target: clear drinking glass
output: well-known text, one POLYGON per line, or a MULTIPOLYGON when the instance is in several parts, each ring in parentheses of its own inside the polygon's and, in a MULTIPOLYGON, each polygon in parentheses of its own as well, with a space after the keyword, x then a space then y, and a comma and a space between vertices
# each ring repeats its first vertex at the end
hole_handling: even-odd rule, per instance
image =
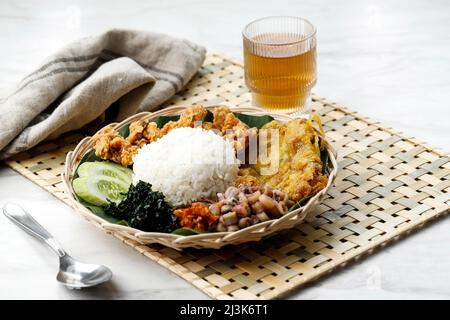
POLYGON ((281 16, 279 17, 267 17, 252 22, 245 27, 243 31, 244 63, 246 84, 252 92, 253 102, 256 106, 272 111, 283 113, 293 113, 306 114, 310 112, 309 105, 312 87, 316 84, 316 29, 309 21, 296 17, 281 16))

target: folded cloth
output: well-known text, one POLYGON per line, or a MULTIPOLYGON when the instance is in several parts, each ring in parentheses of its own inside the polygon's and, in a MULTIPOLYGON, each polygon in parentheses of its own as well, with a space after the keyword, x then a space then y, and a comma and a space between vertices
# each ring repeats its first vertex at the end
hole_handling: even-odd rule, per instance
POLYGON ((174 38, 161 34, 139 31, 113 29, 99 35, 82 39, 70 44, 51 56, 36 70, 24 78, 10 95, 0 101, 0 159, 4 159, 19 152, 29 149, 44 140, 56 138, 63 133, 80 128, 91 122, 120 120, 136 112, 153 110, 180 90, 191 78, 201 66, 205 57, 205 49, 188 41, 174 38))

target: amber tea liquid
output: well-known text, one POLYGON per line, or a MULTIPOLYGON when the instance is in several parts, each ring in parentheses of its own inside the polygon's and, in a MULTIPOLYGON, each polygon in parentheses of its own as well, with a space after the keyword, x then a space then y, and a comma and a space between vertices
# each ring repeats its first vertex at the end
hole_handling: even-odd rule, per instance
POLYGON ((310 95, 311 90, 316 82, 316 48, 315 41, 304 41, 305 39, 298 35, 279 33, 267 33, 253 37, 249 43, 244 40, 245 77, 247 85, 253 94, 254 103, 262 108, 281 113, 289 113, 301 111, 310 95))

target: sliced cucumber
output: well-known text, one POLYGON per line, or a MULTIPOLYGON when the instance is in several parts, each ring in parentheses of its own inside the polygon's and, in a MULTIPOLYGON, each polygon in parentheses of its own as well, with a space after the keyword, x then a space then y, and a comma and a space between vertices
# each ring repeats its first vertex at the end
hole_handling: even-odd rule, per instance
POLYGON ((87 176, 81 176, 73 180, 73 187, 76 194, 85 201, 100 206, 108 205, 108 200, 114 202, 118 203, 124 198, 126 193, 128 190, 131 183, 127 183, 120 179, 103 175, 91 175, 87 176))
POLYGON ((96 161, 94 162, 84 162, 78 167, 77 172, 80 177, 86 177, 96 175, 108 176, 110 177, 119 179, 123 181, 128 184, 131 184, 132 178, 132 170, 115 163, 109 162, 96 161))

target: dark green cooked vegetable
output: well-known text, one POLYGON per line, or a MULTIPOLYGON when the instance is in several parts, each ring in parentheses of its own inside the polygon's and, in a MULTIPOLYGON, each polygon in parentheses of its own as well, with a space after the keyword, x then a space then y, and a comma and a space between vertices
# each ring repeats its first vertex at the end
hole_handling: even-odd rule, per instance
POLYGON ((162 232, 169 233, 179 228, 178 218, 172 214, 173 209, 164 199, 164 195, 160 192, 152 191, 152 185, 141 180, 134 186, 132 184, 128 191, 125 199, 118 204, 112 203, 108 204, 105 209, 105 213, 115 218, 125 220, 131 227, 150 232, 162 232))

